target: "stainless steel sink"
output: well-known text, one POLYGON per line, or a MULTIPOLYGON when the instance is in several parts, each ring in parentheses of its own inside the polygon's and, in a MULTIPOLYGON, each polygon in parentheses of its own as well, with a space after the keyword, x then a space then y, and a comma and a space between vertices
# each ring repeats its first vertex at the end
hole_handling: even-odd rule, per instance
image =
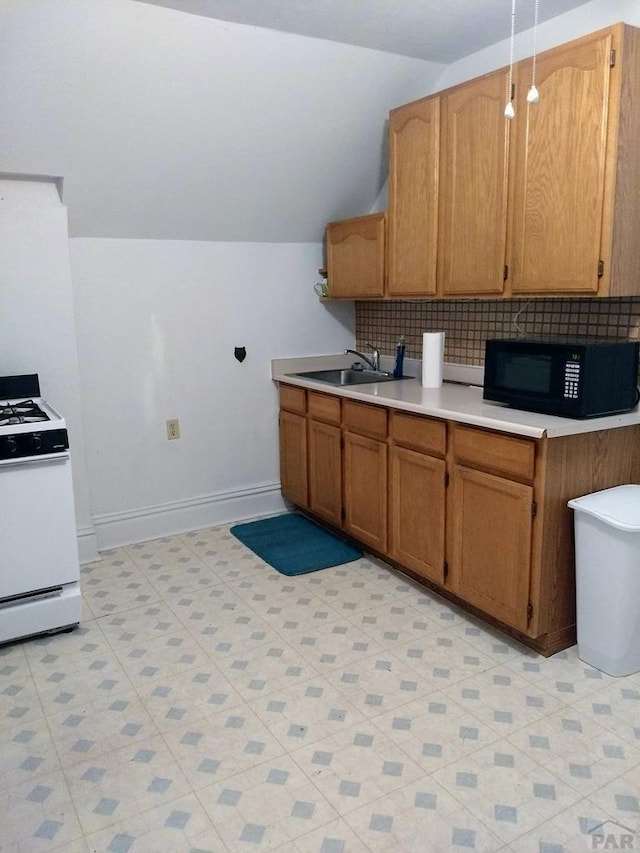
POLYGON ((350 368, 340 369, 319 370, 292 374, 298 377, 326 383, 338 386, 355 385, 394 381, 400 377, 395 377, 391 374, 369 370, 357 370, 350 368))

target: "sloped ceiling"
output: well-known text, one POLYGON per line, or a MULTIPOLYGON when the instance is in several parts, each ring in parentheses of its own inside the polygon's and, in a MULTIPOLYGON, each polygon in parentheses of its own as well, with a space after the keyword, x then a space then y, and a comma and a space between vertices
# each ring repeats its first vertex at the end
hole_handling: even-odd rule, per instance
MULTIPOLYGON (((264 0, 224 3, 213 0, 172 0, 162 4, 184 7, 183 11, 134 0, 0 0, 0 173, 50 174, 64 178, 63 199, 68 208, 71 236, 86 237, 268 242, 319 242, 327 221, 372 210, 387 176, 386 119, 390 108, 433 91, 447 64, 355 46, 336 40, 331 41, 223 19, 235 9, 297 10, 287 24, 270 19, 284 29, 300 26, 300 10, 332 6, 324 0, 264 0), (220 18, 185 13, 189 11, 218 11, 220 18)), ((505 23, 496 32, 476 10, 510 7, 510 0, 450 0, 440 3, 423 2, 443 30, 429 43, 462 40, 455 53, 503 36, 505 23), (463 8, 473 27, 475 42, 458 27, 463 8)), ((336 9, 361 9, 363 40, 374 45, 387 24, 372 9, 417 9, 412 0, 336 0, 336 9)), ((576 4, 570 0, 554 0, 554 9, 576 4)), ((505 62, 501 52, 494 65, 505 62)))
MULTIPOLYGON (((389 0, 240 0, 138 0, 147 3, 183 11, 187 13, 345 43, 430 61, 449 64, 510 36, 512 0, 389 0)), ((544 0, 539 5, 539 23, 585 4, 586 0, 544 0)), ((515 25, 517 33, 531 27, 534 21, 534 0, 521 0, 516 4, 515 25)))

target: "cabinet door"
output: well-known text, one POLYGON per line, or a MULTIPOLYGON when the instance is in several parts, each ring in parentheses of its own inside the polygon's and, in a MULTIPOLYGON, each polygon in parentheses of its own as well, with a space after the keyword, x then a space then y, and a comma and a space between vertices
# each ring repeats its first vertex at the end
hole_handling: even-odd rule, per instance
POLYGON ((363 543, 368 544, 378 551, 385 552, 387 543, 387 444, 355 433, 344 432, 344 471, 345 511, 344 528, 363 543))
POLYGON ((532 507, 533 490, 531 486, 518 483, 456 464, 451 481, 451 502, 449 516, 451 527, 450 547, 451 551, 450 574, 451 587, 460 597, 507 624, 523 631, 527 630, 531 558, 532 507))
POLYGON ((442 296, 502 294, 506 253, 508 162, 510 122, 505 120, 504 107, 507 100, 509 76, 507 71, 501 70, 452 89, 442 95, 441 166, 439 269, 442 296))
POLYGON ((380 213, 329 223, 326 232, 326 239, 329 295, 333 298, 369 298, 384 296, 385 274, 385 215, 380 213))
POLYGON ((280 444, 280 460, 281 488, 283 495, 295 504, 304 507, 308 506, 307 448, 306 418, 302 415, 296 414, 286 411, 281 411, 279 440, 280 444))
POLYGON ((309 486, 309 508, 323 518, 336 526, 341 526, 342 520, 341 427, 309 419, 308 424, 309 486))
POLYGON ((393 559, 422 576, 440 584, 444 583, 445 477, 446 461, 402 447, 393 447, 391 459, 391 533, 390 554, 393 559))
POLYGON ((524 96, 531 82, 531 60, 518 64, 515 77, 517 97, 514 127, 516 134, 511 180, 512 190, 512 256, 509 263, 512 293, 597 293, 602 234, 610 76, 611 32, 604 32, 547 52, 538 57, 536 79, 541 98, 538 104, 528 105, 524 96))
POLYGON ((439 169, 439 126, 440 102, 438 97, 430 97, 406 105, 391 111, 389 122, 390 165, 389 170, 389 243, 388 296, 424 296, 436 294, 436 277, 439 169))
POLYGON ((279 395, 280 409, 303 415, 306 413, 306 393, 304 389, 280 383, 279 388, 279 395))

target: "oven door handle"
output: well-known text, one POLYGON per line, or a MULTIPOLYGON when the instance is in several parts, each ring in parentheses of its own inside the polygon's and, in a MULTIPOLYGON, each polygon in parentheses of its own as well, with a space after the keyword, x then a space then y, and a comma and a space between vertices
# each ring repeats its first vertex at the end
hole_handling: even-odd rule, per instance
POLYGON ((13 467, 24 465, 30 465, 45 464, 57 462, 66 462, 70 457, 69 452, 64 452, 34 456, 24 457, 14 459, 8 459, 0 460, 0 469, 4 468, 13 467))

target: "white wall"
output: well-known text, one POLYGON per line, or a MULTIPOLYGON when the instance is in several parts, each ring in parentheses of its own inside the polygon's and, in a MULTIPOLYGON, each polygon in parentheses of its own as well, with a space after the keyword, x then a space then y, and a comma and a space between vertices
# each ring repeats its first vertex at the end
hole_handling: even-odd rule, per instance
POLYGON ((96 543, 92 524, 85 461, 84 428, 79 388, 79 376, 68 243, 67 212, 61 202, 55 181, 7 179, 0 176, 0 375, 39 374, 42 395, 65 416, 71 449, 77 523, 81 560, 92 559, 96 554, 96 543))
POLYGON ((347 45, 226 22, 126 0, 0 0, 0 170, 64 175, 71 236, 262 242, 318 242, 327 221, 367 211, 386 177, 386 117, 390 107, 417 96, 442 73, 443 65, 347 45))
MULTIPOLYGON (((587 34, 620 21, 640 27, 640 0, 592 0, 592 2, 545 22, 538 27, 537 40, 538 51, 542 51, 587 34)), ((488 48, 450 65, 439 78, 433 91, 439 90, 509 64, 510 50, 510 40, 504 40, 488 48)), ((533 55, 533 31, 529 29, 517 35, 514 44, 514 58, 516 61, 533 55)))
POLYGON ((9 326, 36 312, 38 326, 59 325, 68 331, 64 346, 74 342, 73 327, 77 329, 80 377, 58 369, 58 341, 48 336, 33 357, 58 379, 46 384, 52 398, 75 425, 82 395, 90 489, 75 498, 86 523, 94 517, 100 548, 237 517, 256 515, 279 508, 275 389, 268 375, 272 357, 335 351, 354 344, 353 307, 322 307, 312 289, 323 261, 320 243, 325 221, 367 210, 385 178, 386 115, 390 106, 421 94, 425 81, 436 79, 442 66, 364 49, 223 22, 122 0, 0 0, 0 171, 62 175, 70 226, 74 305, 64 285, 46 276, 47 299, 37 302, 29 289, 15 289, 4 323, 9 326), (183 438, 169 443, 165 436, 165 419, 179 417, 183 438), (234 345, 247 345, 248 358, 241 366, 233 358, 234 345), (63 373, 70 393, 57 394, 63 373))
POLYGON ((352 302, 325 308, 312 290, 323 255, 319 244, 266 244, 76 239, 70 241, 89 476, 92 484, 92 510, 101 548, 125 541, 138 541, 169 532, 279 511, 283 505, 280 499, 277 442, 277 391, 270 377, 270 359, 277 357, 338 352, 354 343, 352 302), (165 420, 176 417, 180 420, 181 438, 173 442, 166 439, 165 420), (246 346, 247 359, 241 364, 234 357, 235 346, 246 346))

